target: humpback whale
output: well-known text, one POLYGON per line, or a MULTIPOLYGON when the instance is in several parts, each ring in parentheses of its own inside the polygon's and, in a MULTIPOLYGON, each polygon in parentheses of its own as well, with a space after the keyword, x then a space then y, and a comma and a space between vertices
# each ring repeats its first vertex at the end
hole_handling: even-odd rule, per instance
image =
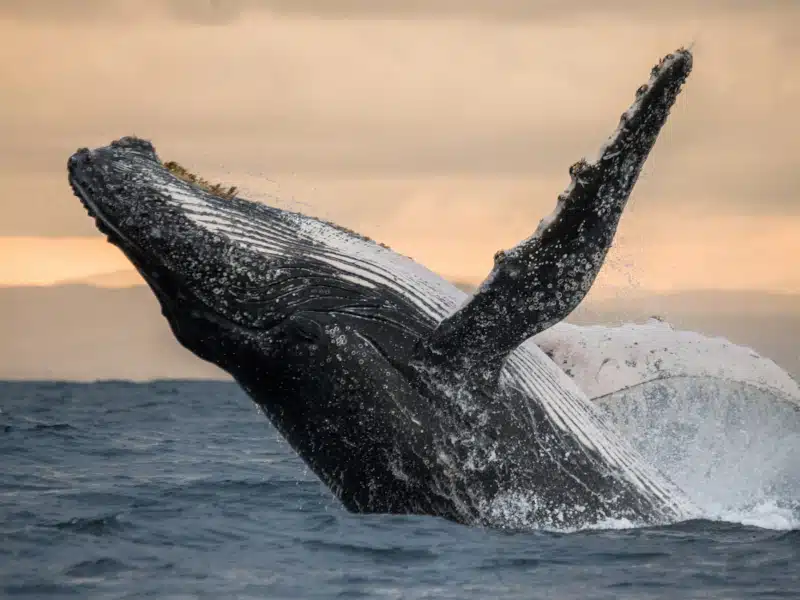
POLYGON ((524 342, 565 318, 585 296, 602 265, 631 190, 692 66, 691 52, 681 49, 660 60, 594 161, 578 161, 570 168, 571 183, 531 237, 495 257, 495 266, 478 291, 464 302, 457 289, 419 264, 349 230, 318 219, 247 200, 181 172, 161 160, 150 142, 129 136, 94 150, 80 149, 68 159, 69 183, 103 234, 126 255, 151 287, 177 340, 195 354, 229 372, 317 476, 350 512, 436 515, 464 524, 498 527, 581 527, 617 517, 639 523, 661 523, 688 517, 694 509, 684 494, 617 435, 575 383, 535 345, 524 342))

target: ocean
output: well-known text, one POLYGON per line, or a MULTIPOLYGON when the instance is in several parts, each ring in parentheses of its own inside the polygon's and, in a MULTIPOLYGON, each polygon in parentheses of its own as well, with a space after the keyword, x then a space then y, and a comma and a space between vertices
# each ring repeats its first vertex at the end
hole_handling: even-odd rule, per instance
MULTIPOLYGON (((54 382, 0 382, 0 596, 7 598, 211 598, 431 598, 486 599, 800 598, 800 516, 797 481, 800 476, 800 410, 782 413, 753 429, 751 416, 705 437, 731 457, 713 455, 714 462, 701 459, 712 452, 700 449, 693 456, 716 500, 735 492, 737 501, 707 518, 663 527, 639 528, 611 523, 608 528, 573 532, 543 531, 514 532, 468 528, 438 518, 347 514, 235 384, 224 382, 162 381, 147 383, 114 381, 85 384, 54 382), (783 452, 778 475, 765 487, 759 471, 775 470, 775 441, 783 452), (758 501, 738 501, 750 480, 759 487, 758 501), (725 473, 723 485, 714 482, 714 473, 725 473), (742 446, 751 437, 763 443, 742 446)), ((695 472, 687 481, 702 481, 695 472)))

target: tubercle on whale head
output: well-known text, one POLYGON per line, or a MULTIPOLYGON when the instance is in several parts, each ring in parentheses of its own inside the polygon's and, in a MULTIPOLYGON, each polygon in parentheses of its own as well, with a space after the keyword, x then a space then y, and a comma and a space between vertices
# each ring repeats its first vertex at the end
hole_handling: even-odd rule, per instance
POLYGON ((122 148, 140 152, 149 155, 158 160, 158 156, 152 143, 148 140, 134 136, 125 136, 113 141, 110 144, 112 148, 122 148))
MULTIPOLYGON (((151 142, 129 137, 90 151, 82 148, 68 160, 69 181, 76 195, 95 219, 100 230, 128 256, 155 293, 178 340, 190 350, 225 368, 219 361, 225 358, 206 347, 206 340, 220 335, 263 350, 273 334, 308 340, 315 328, 313 320, 294 316, 305 309, 318 316, 332 306, 349 303, 349 309, 357 311, 360 305, 374 306, 378 301, 365 295, 373 285, 368 278, 361 284, 335 266, 349 263, 358 275, 373 273, 345 258, 345 263, 326 255, 317 241, 343 236, 386 253, 378 244, 318 220, 218 192, 218 188, 175 163, 162 163, 151 142), (302 291, 311 285, 313 294, 302 291)), ((398 320, 390 315, 384 323, 394 323, 398 320)), ((400 309, 388 307, 384 310, 389 313, 400 309)), ((393 306, 401 306, 401 300, 394 300, 393 306)))
MULTIPOLYGON (((172 160, 164 162, 158 155, 151 141, 134 136, 125 136, 110 142, 109 148, 135 153, 150 159, 154 162, 159 164, 176 177, 207 192, 224 199, 234 198, 239 190, 236 186, 225 186, 219 183, 214 183, 194 173, 176 161, 172 160)), ((71 176, 75 168, 82 160, 88 163, 92 162, 92 152, 87 148, 79 148, 69 160, 68 167, 71 176)))
POLYGON ((188 171, 163 164, 151 142, 135 137, 124 137, 92 151, 81 147, 67 161, 70 186, 109 241, 121 249, 143 276, 158 298, 165 314, 179 339, 192 328, 184 322, 192 315, 196 326, 201 320, 199 315, 205 315, 210 327, 259 328, 275 319, 265 310, 243 310, 238 299, 251 287, 264 286, 277 276, 276 271, 254 252, 236 245, 200 225, 202 207, 230 205, 236 198, 213 193, 218 189, 199 177, 193 180, 188 171), (195 221, 186 206, 198 209, 195 221))

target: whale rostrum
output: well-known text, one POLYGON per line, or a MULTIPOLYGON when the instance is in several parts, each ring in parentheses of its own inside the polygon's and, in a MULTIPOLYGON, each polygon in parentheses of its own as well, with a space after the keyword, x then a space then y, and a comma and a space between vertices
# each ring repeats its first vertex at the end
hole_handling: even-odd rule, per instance
POLYGON ((532 237, 496 257, 494 269, 477 293, 461 305, 462 295, 452 285, 408 258, 351 231, 321 220, 242 199, 234 188, 214 186, 172 163, 163 163, 150 142, 127 136, 95 150, 81 149, 68 160, 69 183, 103 233, 124 252, 151 287, 177 340, 193 353, 229 372, 336 497, 351 511, 438 515, 461 523, 503 527, 577 527, 616 517, 655 524, 688 516, 694 510, 684 494, 620 438, 571 379, 533 343, 522 343, 565 318, 589 290, 610 246, 627 198, 691 67, 691 53, 681 49, 661 60, 595 161, 581 161, 571 168, 571 184, 532 237))

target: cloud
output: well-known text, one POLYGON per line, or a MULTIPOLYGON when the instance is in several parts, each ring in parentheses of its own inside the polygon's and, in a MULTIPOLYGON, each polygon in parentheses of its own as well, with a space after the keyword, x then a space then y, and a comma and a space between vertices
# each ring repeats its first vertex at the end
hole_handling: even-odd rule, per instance
MULTIPOLYGON (((664 211, 656 215, 627 214, 623 219, 617 240, 592 294, 600 297, 608 291, 633 288, 651 292, 668 292, 689 289, 712 289, 778 291, 800 294, 800 271, 786 267, 786 257, 800 254, 800 217, 775 217, 711 216, 693 211, 674 212, 664 211)), ((453 281, 479 283, 491 269, 493 256, 496 250, 509 247, 528 234, 535 225, 521 209, 506 215, 498 214, 489 203, 469 201, 484 191, 441 183, 439 189, 419 190, 397 206, 383 225, 364 226, 360 229, 453 281)), ((19 285, 46 285, 65 281, 85 280, 112 286, 140 281, 127 260, 115 247, 98 237, 0 237, 0 286, 19 285)), ((518 183, 506 181, 498 187, 501 196, 519 206, 529 190, 518 183)))
POLYGON ((792 0, 761 2, 754 0, 673 0, 669 3, 643 2, 636 0, 606 0, 602 3, 591 0, 162 0, 157 3, 143 3, 138 0, 5 0, 0 6, 0 14, 14 18, 41 20, 106 20, 138 18, 170 18, 205 24, 225 24, 257 12, 302 18, 353 19, 460 19, 518 21, 534 21, 574 19, 598 15, 624 19, 654 18, 685 21, 717 14, 775 15, 793 12, 798 8, 792 0))
MULTIPOLYGON (((0 3, 0 31, 7 51, 0 60, 4 102, 0 118, 0 181, 3 211, 0 235, 91 236, 97 232, 66 184, 65 160, 77 147, 99 145, 131 132, 153 139, 163 157, 178 159, 204 174, 241 187, 258 199, 292 206, 292 198, 309 203, 294 207, 338 221, 384 240, 454 276, 482 272, 493 252, 529 234, 568 182, 567 167, 581 156, 592 154, 614 127, 654 62, 663 54, 696 38, 696 67, 636 187, 630 210, 637 235, 647 235, 666 215, 690 212, 712 238, 738 244, 724 229, 732 217, 782 218, 800 214, 797 190, 800 183, 800 86, 795 72, 800 52, 789 3, 669 3, 603 3, 603 13, 586 3, 359 3, 355 2, 223 3, 228 11, 214 28, 195 24, 216 21, 213 3, 159 4, 112 0, 104 3, 0 3), (515 11, 542 11, 513 18, 461 18, 486 11, 509 15, 515 11), (380 19, 413 14, 416 20, 380 19), (364 19, 338 19, 349 11, 364 19), (567 24, 558 15, 575 17, 567 24)), ((642 245, 662 262, 647 267, 666 278, 669 254, 642 245)))
POLYGON ((14 237, 0 237, 0 286, 39 285, 48 285, 67 280, 86 278, 120 271, 129 273, 133 270, 130 263, 121 251, 97 237, 85 238, 68 237, 50 238, 16 236, 14 237))

